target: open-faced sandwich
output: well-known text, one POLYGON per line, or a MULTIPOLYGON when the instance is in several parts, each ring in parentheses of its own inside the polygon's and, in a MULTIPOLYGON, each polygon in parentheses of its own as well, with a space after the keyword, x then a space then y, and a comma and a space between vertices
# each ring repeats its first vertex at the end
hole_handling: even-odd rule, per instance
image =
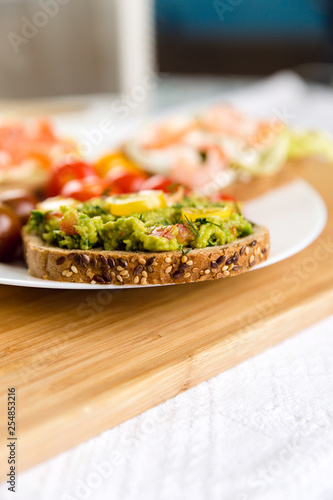
POLYGON ((97 198, 83 203, 73 199, 51 198, 39 204, 32 214, 23 232, 26 261, 31 275, 43 279, 80 283, 129 285, 164 284, 192 282, 234 276, 245 272, 266 259, 269 251, 269 235, 267 229, 256 225, 244 218, 237 203, 231 202, 214 202, 195 196, 184 196, 179 193, 168 196, 161 191, 145 191, 134 194, 97 198))

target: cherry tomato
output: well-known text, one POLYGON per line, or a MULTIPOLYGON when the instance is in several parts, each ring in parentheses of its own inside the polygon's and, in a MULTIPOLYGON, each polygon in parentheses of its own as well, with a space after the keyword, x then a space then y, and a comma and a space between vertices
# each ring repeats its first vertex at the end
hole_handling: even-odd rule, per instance
POLYGON ((51 168, 51 173, 47 189, 47 193, 48 197, 51 197, 59 195, 62 189, 69 181, 83 179, 89 177, 93 177, 98 178, 95 172, 93 167, 89 164, 82 161, 74 161, 70 162, 58 162, 54 164, 51 168))
POLYGON ((19 219, 13 210, 8 206, 4 204, 0 204, 0 261, 7 261, 14 257, 21 240, 20 236, 21 224, 19 219))
POLYGON ((122 151, 115 151, 103 157, 98 160, 94 166, 97 173, 102 177, 106 176, 110 170, 115 168, 122 167, 134 173, 138 173, 145 174, 140 167, 130 160, 127 157, 122 151))
POLYGON ((228 201, 237 202, 237 200, 233 195, 225 193, 217 192, 210 196, 210 200, 213 201, 228 201))
POLYGON ((96 177, 87 177, 83 179, 72 180, 65 184, 61 190, 60 194, 61 196, 73 198, 80 201, 85 201, 107 194, 110 190, 107 183, 103 180, 96 177))
POLYGON ((129 171, 125 168, 121 167, 114 167, 108 174, 105 178, 109 185, 113 194, 120 194, 131 193, 139 191, 142 189, 142 186, 146 179, 145 175, 129 171))
POLYGON ((153 176, 147 179, 143 184, 143 185, 141 189, 146 190, 161 190, 167 193, 171 192, 173 187, 176 187, 175 183, 169 178, 165 176, 161 175, 153 175, 153 176))
POLYGON ((22 224, 26 223, 30 215, 31 210, 33 210, 38 202, 38 200, 34 194, 27 190, 23 189, 11 189, 0 193, 0 202, 1 202, 12 208, 20 220, 22 224))

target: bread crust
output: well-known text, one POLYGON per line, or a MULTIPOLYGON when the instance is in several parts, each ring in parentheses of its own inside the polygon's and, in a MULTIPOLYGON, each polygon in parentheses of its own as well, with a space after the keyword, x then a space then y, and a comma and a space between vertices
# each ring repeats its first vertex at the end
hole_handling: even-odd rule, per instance
POLYGON ((23 238, 26 262, 28 266, 30 275, 41 279, 80 283, 124 285, 173 284, 196 282, 235 276, 243 273, 249 270, 254 266, 267 259, 270 247, 269 232, 264 226, 254 226, 252 234, 227 245, 190 250, 185 256, 181 251, 155 252, 142 252, 108 251, 100 249, 88 250, 67 250, 45 244, 39 237, 23 232, 23 238))

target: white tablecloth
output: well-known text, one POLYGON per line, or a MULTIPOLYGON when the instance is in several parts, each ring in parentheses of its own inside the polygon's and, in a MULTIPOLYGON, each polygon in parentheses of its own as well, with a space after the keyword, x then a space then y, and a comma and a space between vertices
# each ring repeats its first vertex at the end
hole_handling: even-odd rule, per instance
MULTIPOLYGON (((6 485, 0 486, 0 498, 22 500, 271 500, 333 500, 333 316, 292 338, 165 403, 19 475, 16 495, 7 491, 6 485)), ((259 94, 265 110, 272 111, 274 107, 283 111, 283 105, 292 115, 292 123, 323 128, 333 131, 333 98, 330 91, 313 87, 311 91, 302 83, 289 74, 277 77, 259 88, 234 95, 236 99, 252 108, 257 106, 259 94)))
POLYGON ((22 500, 284 500, 333 500, 333 315, 330 318, 280 344, 159 406, 20 475, 18 479, 18 492, 14 495, 3 487, 0 491, 0 498, 22 500))

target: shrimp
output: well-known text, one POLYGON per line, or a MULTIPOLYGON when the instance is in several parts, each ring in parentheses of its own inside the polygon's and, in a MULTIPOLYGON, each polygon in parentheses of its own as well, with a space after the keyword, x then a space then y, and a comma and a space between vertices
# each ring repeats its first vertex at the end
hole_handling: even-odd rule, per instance
POLYGON ((201 155, 193 150, 184 151, 178 155, 170 172, 171 177, 174 181, 184 185, 194 191, 199 191, 204 186, 215 181, 221 173, 227 169, 228 163, 226 156, 218 146, 214 145, 215 146, 210 146, 204 151, 201 150, 201 155))
POLYGON ((189 120, 170 120, 155 127, 149 130, 146 138, 142 142, 142 147, 147 150, 156 149, 160 149, 168 147, 178 143, 182 141, 183 137, 191 131, 196 129, 198 125, 196 120, 193 119, 189 120))
POLYGON ((231 106, 220 104, 205 111, 201 117, 201 124, 203 128, 217 135, 224 136, 241 141, 245 147, 258 149, 263 149, 273 144, 277 137, 285 128, 285 124, 276 118, 269 121, 256 120, 242 113, 231 106))
POLYGON ((255 135, 258 124, 257 121, 253 120, 231 106, 226 104, 221 104, 214 106, 203 112, 200 118, 200 123, 203 128, 213 133, 220 134, 224 134, 230 136, 234 136, 238 138, 247 138, 250 136, 255 135))

